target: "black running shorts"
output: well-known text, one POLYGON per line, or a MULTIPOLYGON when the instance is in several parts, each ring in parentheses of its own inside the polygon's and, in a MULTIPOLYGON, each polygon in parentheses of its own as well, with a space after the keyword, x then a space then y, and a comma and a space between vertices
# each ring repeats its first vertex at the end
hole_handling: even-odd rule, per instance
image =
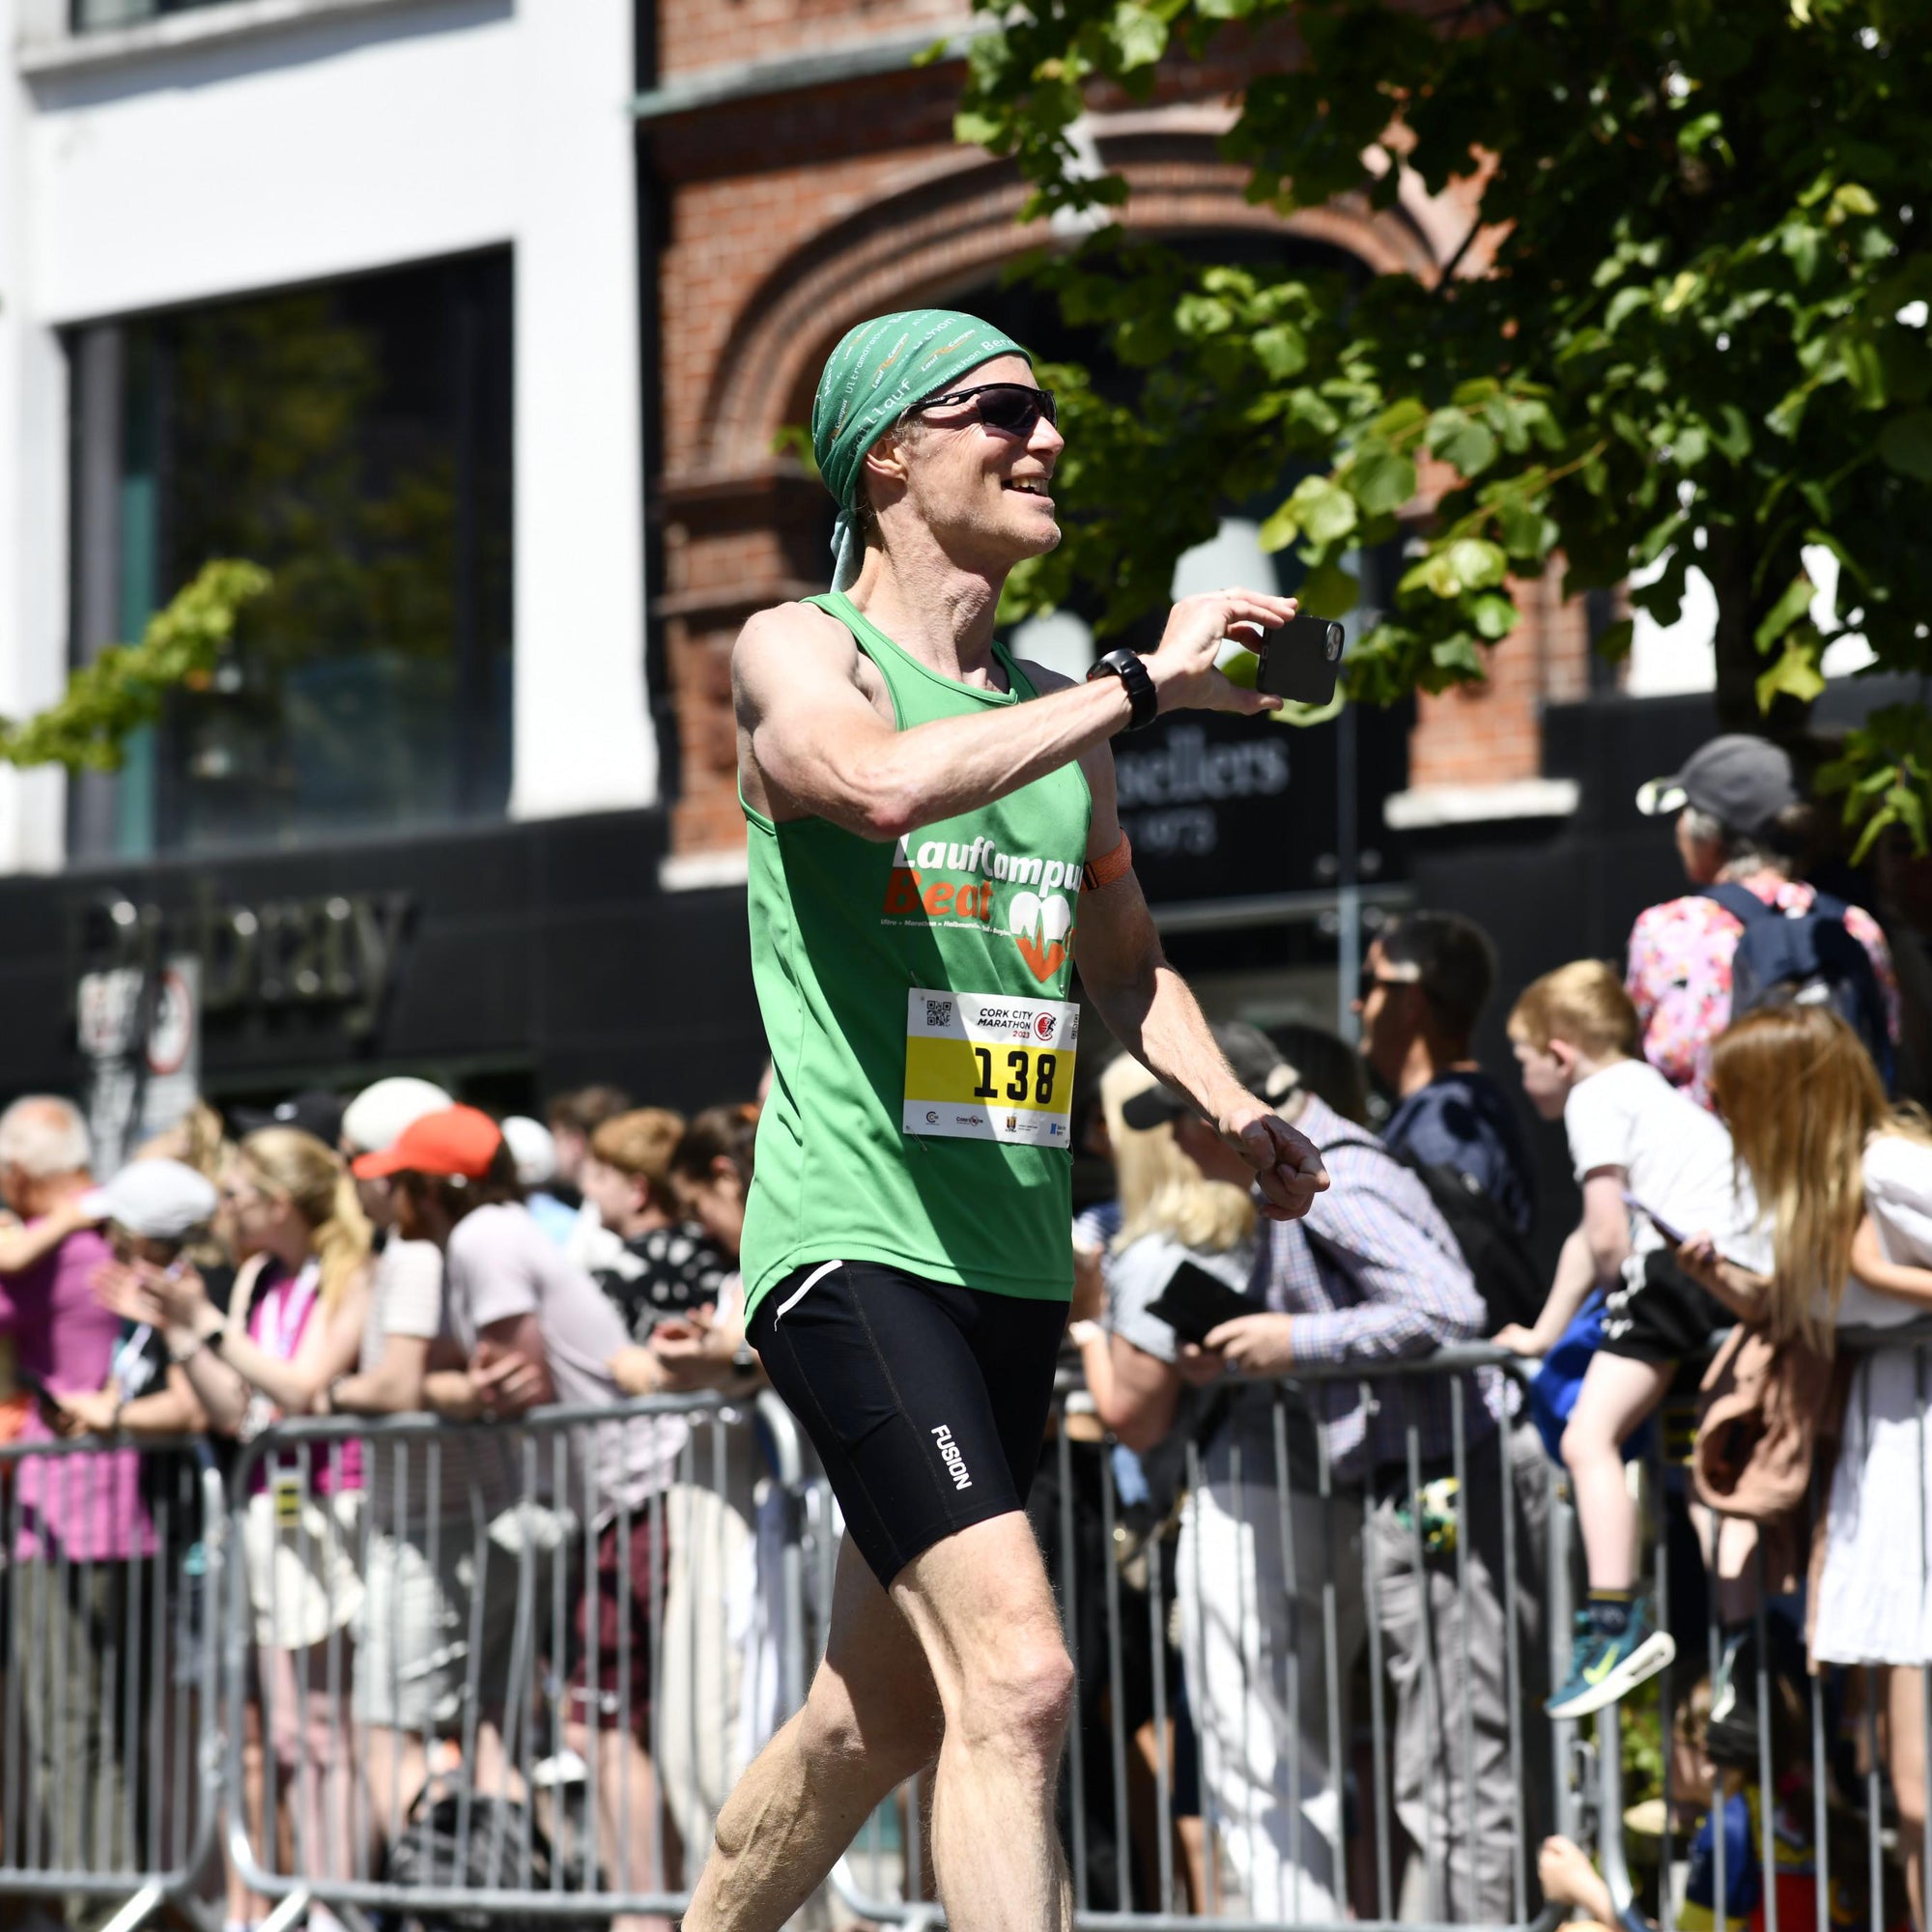
POLYGON ((1023 1298, 935 1283, 881 1264, 830 1261, 803 1266, 771 1288, 753 1315, 749 1335, 771 1380, 817 1448, 854 1543, 884 1586, 906 1565, 948 1535, 1023 1507, 1040 1456, 1066 1307, 1065 1301, 1023 1298))
POLYGON ((1639 1279, 1634 1287, 1629 1280, 1632 1268, 1606 1295, 1600 1347, 1603 1352, 1659 1365, 1697 1355, 1707 1347, 1714 1333, 1729 1325, 1734 1318, 1677 1264, 1672 1251, 1656 1249, 1643 1257, 1639 1279))

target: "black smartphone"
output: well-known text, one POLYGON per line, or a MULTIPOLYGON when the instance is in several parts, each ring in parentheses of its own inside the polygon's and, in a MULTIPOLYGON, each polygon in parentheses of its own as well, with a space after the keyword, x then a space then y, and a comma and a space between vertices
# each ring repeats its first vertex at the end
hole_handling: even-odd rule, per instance
POLYGON ((1243 1316, 1265 1312, 1258 1302, 1229 1287, 1226 1283, 1193 1262, 1182 1261, 1157 1297, 1148 1305, 1148 1312, 1170 1324, 1182 1339, 1199 1345, 1219 1324, 1243 1316))
POLYGON ((1347 640, 1344 626, 1337 621, 1298 615, 1265 636, 1258 648, 1257 691, 1312 706, 1325 706, 1333 700, 1347 640))

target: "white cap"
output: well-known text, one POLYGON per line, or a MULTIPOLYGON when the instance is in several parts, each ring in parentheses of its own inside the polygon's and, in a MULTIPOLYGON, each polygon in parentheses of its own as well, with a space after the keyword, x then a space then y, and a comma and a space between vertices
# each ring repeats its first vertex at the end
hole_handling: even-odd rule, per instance
POLYGON ((519 1182, 525 1188, 539 1188, 555 1178, 556 1160, 554 1137, 547 1126, 531 1117, 510 1116, 499 1122, 500 1129, 513 1156, 519 1182))
POLYGON ((424 1116, 450 1108, 453 1096, 430 1081, 409 1076, 393 1076, 377 1081, 353 1098, 343 1114, 341 1136, 359 1153, 385 1152, 408 1127, 424 1116))
POLYGON ((79 1202, 80 1210, 92 1218, 115 1222, 139 1237, 163 1240, 178 1239, 211 1222, 215 1212, 218 1198, 213 1183, 197 1171, 175 1159, 159 1158, 138 1159, 121 1169, 105 1186, 90 1190, 79 1202))

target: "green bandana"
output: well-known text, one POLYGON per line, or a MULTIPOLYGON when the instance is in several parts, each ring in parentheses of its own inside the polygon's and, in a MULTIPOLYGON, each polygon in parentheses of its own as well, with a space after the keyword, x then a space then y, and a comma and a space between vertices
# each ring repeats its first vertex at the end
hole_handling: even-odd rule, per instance
POLYGON ((952 386, 958 378, 996 356, 1028 353, 993 325, 955 310, 922 309, 890 314, 856 326, 840 340, 828 359, 817 387, 812 413, 813 447, 820 473, 841 508, 833 542, 835 560, 833 588, 844 589, 856 579, 863 552, 854 516, 865 455, 908 408, 952 386))

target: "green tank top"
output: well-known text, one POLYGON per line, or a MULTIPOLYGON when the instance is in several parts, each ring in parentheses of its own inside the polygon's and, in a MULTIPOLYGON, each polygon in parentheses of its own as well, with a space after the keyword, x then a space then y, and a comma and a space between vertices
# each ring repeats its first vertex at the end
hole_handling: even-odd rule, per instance
MULTIPOLYGON (((748 807, 750 923, 755 984, 776 1075, 760 1124, 741 1253, 749 1314, 775 1283, 801 1265, 834 1260, 870 1260, 935 1280, 1015 1296, 1065 1299, 1071 1292, 1069 1112, 1078 1016, 1068 998, 1074 930, 1092 806, 1086 779, 1075 760, 987 807, 920 828, 895 845, 866 839, 819 817, 778 824, 748 807)), ((1009 693, 983 692, 933 672, 895 645, 838 593, 807 599, 842 622, 888 684, 898 728, 1029 701, 1038 695, 1002 646, 994 646, 1009 693)))

